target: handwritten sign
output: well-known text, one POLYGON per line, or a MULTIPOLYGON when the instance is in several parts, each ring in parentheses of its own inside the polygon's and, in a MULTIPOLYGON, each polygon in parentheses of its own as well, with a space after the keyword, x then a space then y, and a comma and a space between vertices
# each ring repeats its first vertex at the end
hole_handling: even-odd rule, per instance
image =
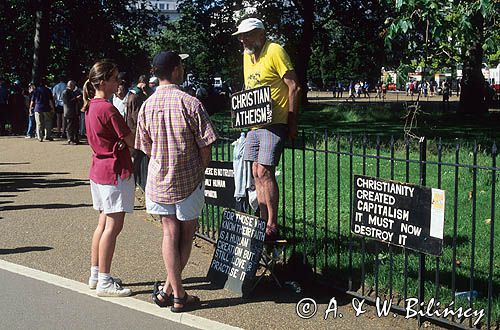
POLYGON ((265 221, 257 217, 227 209, 222 213, 222 222, 219 231, 219 235, 210 267, 207 276, 213 284, 219 287, 223 287, 244 295, 248 293, 252 287, 261 256, 264 242, 266 225, 265 221))
POLYGON ((269 85, 255 88, 242 91, 231 95, 231 106, 232 126, 233 128, 258 127, 272 122, 272 105, 270 88, 269 85))
POLYGON ((442 190, 364 176, 354 175, 354 190, 353 209, 351 223, 351 232, 366 237, 394 245, 415 250, 424 253, 438 256, 442 254, 444 225, 445 192, 442 190))
POLYGON ((235 203, 234 194, 235 189, 233 163, 232 162, 216 161, 211 161, 205 171, 205 199, 206 203, 224 207, 234 207, 235 203))

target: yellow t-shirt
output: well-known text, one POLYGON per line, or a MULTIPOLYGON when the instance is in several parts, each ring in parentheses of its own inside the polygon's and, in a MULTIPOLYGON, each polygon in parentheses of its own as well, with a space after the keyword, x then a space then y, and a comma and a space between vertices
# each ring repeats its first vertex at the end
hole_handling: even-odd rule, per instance
POLYGON ((289 104, 288 93, 288 87, 282 79, 286 72, 293 69, 289 56, 281 46, 273 42, 266 41, 256 62, 252 64, 251 56, 245 53, 243 57, 244 69, 245 89, 248 89, 263 86, 270 86, 273 112, 272 117, 272 124, 282 123, 287 125, 289 104))

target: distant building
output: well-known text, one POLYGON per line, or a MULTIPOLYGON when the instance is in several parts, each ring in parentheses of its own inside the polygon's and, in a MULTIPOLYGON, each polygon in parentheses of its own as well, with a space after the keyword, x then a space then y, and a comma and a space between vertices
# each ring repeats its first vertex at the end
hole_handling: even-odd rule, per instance
MULTIPOLYGON (((153 8, 158 10, 163 15, 168 16, 169 20, 170 21, 174 21, 180 18, 180 14, 178 11, 178 1, 176 0, 166 0, 154 1, 150 0, 148 5, 146 5, 147 7, 151 9, 153 8)), ((137 9, 138 8, 139 9, 143 6, 140 4, 136 4, 137 9)))

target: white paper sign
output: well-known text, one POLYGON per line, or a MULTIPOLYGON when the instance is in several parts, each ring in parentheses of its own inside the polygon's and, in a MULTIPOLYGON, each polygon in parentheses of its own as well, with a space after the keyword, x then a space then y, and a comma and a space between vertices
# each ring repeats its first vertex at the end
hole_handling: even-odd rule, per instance
POLYGON ((432 188, 431 212, 430 229, 430 236, 438 238, 443 240, 444 230, 444 223, 445 201, 445 192, 444 190, 432 188))

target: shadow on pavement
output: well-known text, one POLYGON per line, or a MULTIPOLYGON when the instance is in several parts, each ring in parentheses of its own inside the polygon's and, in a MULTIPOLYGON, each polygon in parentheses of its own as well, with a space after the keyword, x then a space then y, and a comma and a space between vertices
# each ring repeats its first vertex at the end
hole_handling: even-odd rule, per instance
POLYGON ((32 163, 28 162, 25 162, 5 163, 1 162, 0 165, 0 166, 5 165, 28 165, 32 163))
POLYGON ((15 192, 24 191, 35 188, 54 188, 73 187, 83 185, 88 185, 88 182, 78 179, 53 179, 47 178, 52 175, 59 175, 70 174, 65 172, 0 172, 0 192, 15 192))
POLYGON ((73 208, 92 207, 92 204, 69 204, 53 203, 51 204, 40 204, 26 205, 22 205, 6 206, 2 208, 2 210, 7 211, 17 210, 30 209, 64 209, 73 208))
POLYGON ((17 254, 21 253, 25 253, 37 251, 46 251, 54 249, 52 247, 44 246, 29 246, 27 247, 21 247, 10 249, 0 249, 0 255, 17 254))

